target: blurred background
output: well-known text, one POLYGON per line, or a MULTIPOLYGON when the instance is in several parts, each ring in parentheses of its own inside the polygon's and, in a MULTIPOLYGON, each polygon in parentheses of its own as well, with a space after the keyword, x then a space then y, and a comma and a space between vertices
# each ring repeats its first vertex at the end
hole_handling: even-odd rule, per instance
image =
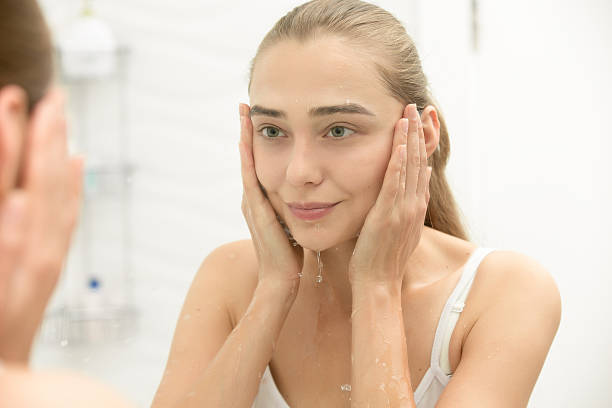
MULTIPOLYGON (((247 102, 248 65, 260 41, 276 20, 303 1, 130 0, 126 1, 40 0, 54 35, 58 52, 58 79, 68 89, 72 147, 87 154, 86 195, 82 219, 64 275, 50 305, 33 354, 35 368, 63 367, 79 370, 110 384, 143 407, 149 406, 163 372, 178 315, 191 280, 204 257, 221 243, 250 237, 239 207, 242 193, 237 145, 239 137, 238 102, 247 102)), ((446 170, 473 242, 480 245, 518 251, 537 259, 553 274, 561 292, 564 307, 561 325, 530 400, 530 407, 612 407, 609 380, 612 376, 612 323, 607 305, 612 284, 612 175, 610 117, 612 110, 612 2, 607 0, 557 1, 548 0, 501 2, 490 0, 374 0, 402 20, 417 44, 427 74, 449 126, 452 154, 446 170)))

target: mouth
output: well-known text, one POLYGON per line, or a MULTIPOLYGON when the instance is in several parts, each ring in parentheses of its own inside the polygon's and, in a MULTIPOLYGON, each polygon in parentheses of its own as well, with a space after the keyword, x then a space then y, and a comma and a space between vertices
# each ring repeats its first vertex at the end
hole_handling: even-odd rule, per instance
POLYGON ((319 219, 325 216, 331 212, 339 202, 334 203, 316 202, 309 202, 307 203, 301 202, 286 203, 293 215, 303 220, 309 221, 319 219))

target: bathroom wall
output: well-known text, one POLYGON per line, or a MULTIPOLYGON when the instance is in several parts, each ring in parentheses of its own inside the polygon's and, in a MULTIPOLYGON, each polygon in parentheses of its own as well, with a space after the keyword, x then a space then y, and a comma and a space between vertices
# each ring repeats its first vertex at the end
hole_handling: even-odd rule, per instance
MULTIPOLYGON (((475 243, 526 253, 547 266, 557 281, 564 300, 563 321, 530 402, 530 407, 608 406, 612 400, 606 381, 610 376, 612 320, 605 313, 606 290, 611 287, 612 257, 610 249, 612 220, 608 210, 612 201, 611 164, 603 158, 610 150, 610 133, 604 121, 612 108, 608 95, 612 92, 612 57, 603 50, 612 49, 612 8, 607 0, 515 2, 479 1, 479 43, 476 51, 472 39, 471 1, 432 0, 414 2, 376 1, 404 21, 416 40, 434 92, 443 108, 450 130, 452 151, 447 173, 475 243)), ((131 51, 127 89, 129 152, 137 170, 132 182, 130 229, 134 298, 141 317, 137 332, 123 341, 94 347, 79 347, 38 344, 32 361, 36 367, 62 366, 78 369, 111 384, 142 406, 149 405, 163 371, 176 320, 193 275, 206 254, 221 243, 250 237, 240 211, 241 189, 237 144, 239 135, 238 102, 249 102, 246 93, 248 64, 264 34, 278 18, 301 1, 255 1, 216 1, 108 0, 93 2, 96 13, 105 19, 131 51)), ((54 32, 58 32, 79 12, 79 0, 41 0, 54 32)))

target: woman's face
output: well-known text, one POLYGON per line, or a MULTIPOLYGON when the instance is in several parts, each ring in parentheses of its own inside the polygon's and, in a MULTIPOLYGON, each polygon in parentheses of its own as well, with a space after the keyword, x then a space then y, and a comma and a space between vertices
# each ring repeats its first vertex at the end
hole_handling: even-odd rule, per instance
POLYGON ((283 219, 300 245, 311 250, 323 250, 340 244, 357 236, 370 209, 376 201, 390 159, 394 126, 402 115, 404 106, 390 95, 380 82, 375 66, 340 39, 333 37, 324 37, 301 44, 292 40, 283 41, 266 50, 258 60, 253 73, 250 91, 251 113, 253 124, 253 148, 256 172, 275 210, 283 219), (292 209, 310 203, 337 204, 323 216, 313 219, 317 211, 306 212, 292 209))

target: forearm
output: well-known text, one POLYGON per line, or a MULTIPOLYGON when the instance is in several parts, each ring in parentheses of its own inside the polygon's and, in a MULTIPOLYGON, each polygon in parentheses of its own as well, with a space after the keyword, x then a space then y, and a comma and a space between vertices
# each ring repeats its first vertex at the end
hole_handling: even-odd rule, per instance
POLYGON ((401 289, 378 285, 353 286, 352 315, 352 343, 351 406, 357 408, 372 406, 379 407, 415 407, 409 371, 407 349, 401 304, 401 289))
POLYGON ((294 299, 296 295, 286 290, 259 284, 256 289, 248 309, 206 369, 186 391, 176 407, 184 408, 191 407, 249 407, 256 395, 261 377, 272 355, 274 346, 294 299))

